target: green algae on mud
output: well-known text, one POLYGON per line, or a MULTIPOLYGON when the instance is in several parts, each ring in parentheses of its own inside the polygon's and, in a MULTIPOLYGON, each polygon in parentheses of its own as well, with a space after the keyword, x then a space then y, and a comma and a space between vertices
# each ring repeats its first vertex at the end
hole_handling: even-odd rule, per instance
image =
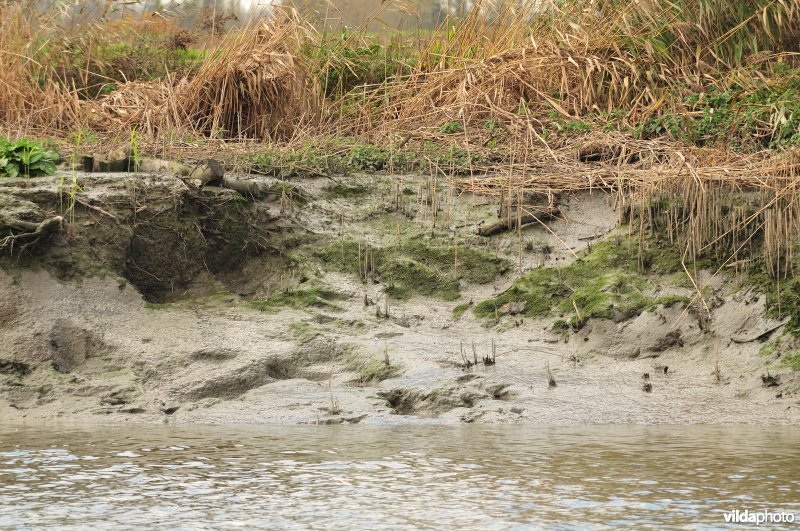
POLYGON ((373 278, 383 283, 387 294, 396 299, 407 299, 415 294, 433 296, 448 300, 456 300, 460 294, 459 280, 479 284, 491 283, 496 277, 510 270, 511 266, 509 261, 481 250, 468 247, 459 248, 452 244, 446 245, 444 241, 427 241, 418 236, 393 246, 376 247, 365 242, 347 239, 329 245, 315 252, 315 256, 326 266, 332 269, 356 275, 363 280, 373 278))
POLYGON ((258 300, 251 302, 251 305, 258 310, 269 313, 276 313, 283 307, 287 307, 295 309, 303 309, 313 307, 320 308, 324 308, 335 311, 342 310, 334 302, 338 300, 343 300, 347 298, 344 294, 328 289, 309 287, 305 288, 293 289, 276 293, 263 300, 258 300))
MULTIPOLYGON (((519 277, 510 288, 498 296, 481 302, 474 307, 473 312, 479 318, 495 317, 507 313, 520 313, 530 317, 544 317, 555 314, 572 315, 568 322, 562 319, 556 322, 555 328, 568 328, 580 329, 588 318, 629 319, 658 304, 670 305, 679 302, 686 302, 686 298, 678 295, 666 295, 656 298, 651 295, 647 278, 639 271, 640 258, 628 238, 602 241, 578 256, 574 262, 560 267, 539 267, 519 277)), ((467 308, 457 307, 454 313, 463 313, 467 308)), ((660 259, 651 263, 662 264, 660 259)))

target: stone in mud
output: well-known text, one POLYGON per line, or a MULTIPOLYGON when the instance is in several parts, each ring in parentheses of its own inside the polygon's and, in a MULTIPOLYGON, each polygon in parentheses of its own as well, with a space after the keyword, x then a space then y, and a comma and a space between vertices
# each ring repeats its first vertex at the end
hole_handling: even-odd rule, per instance
POLYGON ((80 326, 71 320, 62 318, 57 320, 51 329, 50 336, 51 358, 54 366, 59 372, 66 373, 71 371, 82 364, 89 358, 104 350, 104 343, 94 333, 80 326))
POLYGON ((118 150, 104 154, 96 153, 89 155, 83 156, 83 170, 89 172, 127 172, 132 170, 133 166, 130 155, 124 150, 118 150))

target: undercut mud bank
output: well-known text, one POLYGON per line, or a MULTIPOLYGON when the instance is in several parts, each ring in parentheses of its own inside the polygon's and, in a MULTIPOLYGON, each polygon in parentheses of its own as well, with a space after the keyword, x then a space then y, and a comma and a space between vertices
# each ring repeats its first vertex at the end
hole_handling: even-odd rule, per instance
POLYGON ((421 176, 360 175, 347 178, 238 179, 239 192, 227 187, 195 187, 175 177, 143 174, 80 174, 83 192, 74 198, 59 185, 60 177, 0 181, 3 237, 21 234, 9 220, 37 223, 58 218, 57 229, 3 248, 0 273, 0 415, 9 420, 46 421, 217 423, 503 423, 562 424, 611 423, 721 423, 794 424, 800 421, 800 379, 795 369, 797 347, 789 309, 780 307, 745 273, 729 268, 720 271, 701 263, 693 276, 686 275, 678 253, 662 240, 650 242, 645 257, 614 196, 599 191, 531 200, 540 215, 503 228, 499 199, 468 194, 421 176))

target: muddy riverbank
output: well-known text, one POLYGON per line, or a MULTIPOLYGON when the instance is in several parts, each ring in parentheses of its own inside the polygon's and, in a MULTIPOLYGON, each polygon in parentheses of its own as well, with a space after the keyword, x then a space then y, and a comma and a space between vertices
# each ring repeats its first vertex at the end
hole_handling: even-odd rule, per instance
MULTIPOLYGON (((78 174, 82 192, 71 196, 59 177, 0 181, 0 203, 4 217, 32 221, 63 217, 60 231, 43 236, 21 253, 8 246, 0 260, 0 414, 11 421, 77 420, 104 423, 518 423, 564 425, 596 423, 690 424, 699 423, 792 424, 800 422, 800 378, 787 363, 796 348, 794 336, 785 330, 790 317, 769 310, 767 297, 741 274, 698 269, 702 301, 669 246, 652 244, 644 261, 615 197, 600 191, 557 197, 557 209, 520 229, 479 235, 502 220, 499 200, 461 192, 426 176, 361 175, 346 178, 246 179, 239 188, 202 187, 165 174, 78 174)), ((538 201, 542 213, 554 204, 538 201)))

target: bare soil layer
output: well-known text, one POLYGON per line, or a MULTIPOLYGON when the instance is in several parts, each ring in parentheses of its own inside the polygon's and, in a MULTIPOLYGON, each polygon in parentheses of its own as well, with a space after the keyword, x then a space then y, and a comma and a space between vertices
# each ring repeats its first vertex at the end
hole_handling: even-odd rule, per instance
POLYGON ((702 312, 693 287, 674 270, 634 273, 614 267, 604 253, 618 257, 629 241, 613 196, 599 192, 559 197, 556 215, 534 220, 523 228, 480 236, 504 211, 498 200, 461 193, 430 177, 362 175, 339 180, 318 178, 231 180, 228 187, 196 188, 173 176, 141 174, 76 174, 82 191, 69 195, 70 176, 0 181, 0 227, 12 220, 36 223, 61 216, 60 230, 21 240, 28 247, 6 245, 0 259, 0 415, 4 420, 42 422, 55 419, 109 423, 519 423, 560 425, 602 423, 709 423, 796 424, 800 421, 800 377, 785 364, 786 320, 767 316, 766 299, 739 278, 702 271, 697 275, 710 315, 702 312), (560 286, 549 298, 512 297, 525 278, 533 291, 544 283, 560 286), (597 283, 575 270, 583 264, 596 271, 597 283))

